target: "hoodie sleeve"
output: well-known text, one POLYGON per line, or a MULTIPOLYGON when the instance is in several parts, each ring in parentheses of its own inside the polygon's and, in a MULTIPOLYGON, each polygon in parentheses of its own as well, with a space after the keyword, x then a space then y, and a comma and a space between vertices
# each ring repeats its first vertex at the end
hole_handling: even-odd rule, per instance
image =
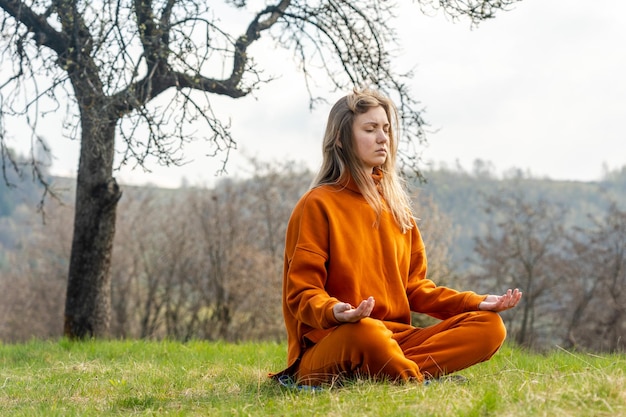
POLYGON ((285 251, 286 255, 286 270, 284 290, 287 310, 298 321, 314 329, 327 329, 340 324, 335 318, 332 309, 339 300, 330 296, 325 289, 327 274, 326 264, 328 260, 329 229, 328 224, 328 219, 321 201, 313 198, 309 195, 295 208, 288 226, 285 251))

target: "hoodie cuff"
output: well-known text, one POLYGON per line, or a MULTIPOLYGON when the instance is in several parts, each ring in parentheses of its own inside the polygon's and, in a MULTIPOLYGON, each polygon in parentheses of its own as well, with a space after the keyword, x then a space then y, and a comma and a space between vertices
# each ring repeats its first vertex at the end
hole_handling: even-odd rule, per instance
POLYGON ((480 303, 484 301, 488 296, 489 295, 480 295, 475 293, 471 293, 466 301, 466 306, 468 306, 467 312, 468 311, 479 311, 479 307, 480 303))
POLYGON ((328 328, 333 327, 338 325, 341 324, 336 318, 334 314, 333 309, 334 305, 338 303, 340 301, 338 300, 334 300, 333 302, 329 303, 324 315, 327 326, 324 327, 328 328))

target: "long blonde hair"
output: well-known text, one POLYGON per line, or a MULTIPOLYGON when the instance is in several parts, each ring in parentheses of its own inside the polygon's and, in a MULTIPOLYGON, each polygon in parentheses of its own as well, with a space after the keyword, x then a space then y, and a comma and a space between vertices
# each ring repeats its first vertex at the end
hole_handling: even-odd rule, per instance
POLYGON ((354 89, 352 94, 348 94, 337 101, 330 111, 323 140, 323 158, 322 165, 312 184, 312 188, 327 184, 344 184, 350 174, 367 202, 375 211, 379 220, 385 205, 380 196, 381 194, 399 227, 405 232, 413 227, 413 216, 409 199, 396 168, 397 146, 396 134, 399 125, 397 108, 390 99, 377 91, 369 89, 354 89), (380 184, 380 193, 372 177, 372 172, 367 172, 356 155, 353 137, 353 123, 356 115, 365 113, 372 108, 380 106, 383 108, 390 123, 389 136, 389 152, 384 163, 379 167, 383 174, 380 184))

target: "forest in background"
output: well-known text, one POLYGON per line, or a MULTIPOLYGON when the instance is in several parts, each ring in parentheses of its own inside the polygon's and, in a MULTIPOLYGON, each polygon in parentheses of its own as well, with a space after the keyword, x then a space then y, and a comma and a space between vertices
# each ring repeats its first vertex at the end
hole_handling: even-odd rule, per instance
MULTIPOLYGON (((596 351, 624 351, 626 330, 626 302, 622 288, 626 288, 626 168, 606 172, 602 180, 594 183, 540 179, 515 170, 497 176, 486 162, 477 160, 471 170, 442 168, 424 172, 427 183, 409 183, 429 259, 429 277, 439 284, 497 294, 509 287, 519 287, 526 293, 520 307, 503 314, 513 341, 540 350, 558 346, 596 351)), ((175 190, 124 185, 118 213, 112 267, 112 338, 254 340, 284 340, 280 297, 285 227, 292 207, 309 185, 313 173, 301 170, 296 163, 263 163, 251 160, 254 176, 246 179, 223 179, 213 188, 185 186, 175 190)), ((73 217, 73 179, 52 178, 61 201, 47 197, 42 213, 36 210, 43 193, 32 181, 8 176, 7 181, 18 186, 10 188, 0 181, 0 342, 61 337, 73 217)), ((416 324, 429 324, 430 319, 415 315, 416 324)))

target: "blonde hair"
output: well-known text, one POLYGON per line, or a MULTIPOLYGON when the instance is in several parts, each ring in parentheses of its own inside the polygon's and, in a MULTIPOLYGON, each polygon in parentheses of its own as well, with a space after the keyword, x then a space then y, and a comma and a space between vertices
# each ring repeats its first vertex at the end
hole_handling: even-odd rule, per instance
POLYGON ((354 89, 352 93, 345 96, 338 100, 330 111, 323 141, 323 158, 322 165, 312 184, 311 188, 327 184, 345 184, 348 178, 348 174, 351 175, 369 205, 373 208, 377 215, 378 222, 386 203, 398 226, 405 232, 413 227, 413 218, 410 201, 396 168, 397 146, 396 134, 399 123, 397 108, 389 98, 374 90, 366 89, 354 89), (372 173, 364 169, 355 151, 355 145, 353 139, 353 123, 356 115, 365 113, 371 109, 379 106, 383 108, 390 123, 389 134, 389 152, 384 163, 379 167, 383 174, 379 189, 372 178, 372 173), (380 195, 384 198, 382 202, 380 195))

